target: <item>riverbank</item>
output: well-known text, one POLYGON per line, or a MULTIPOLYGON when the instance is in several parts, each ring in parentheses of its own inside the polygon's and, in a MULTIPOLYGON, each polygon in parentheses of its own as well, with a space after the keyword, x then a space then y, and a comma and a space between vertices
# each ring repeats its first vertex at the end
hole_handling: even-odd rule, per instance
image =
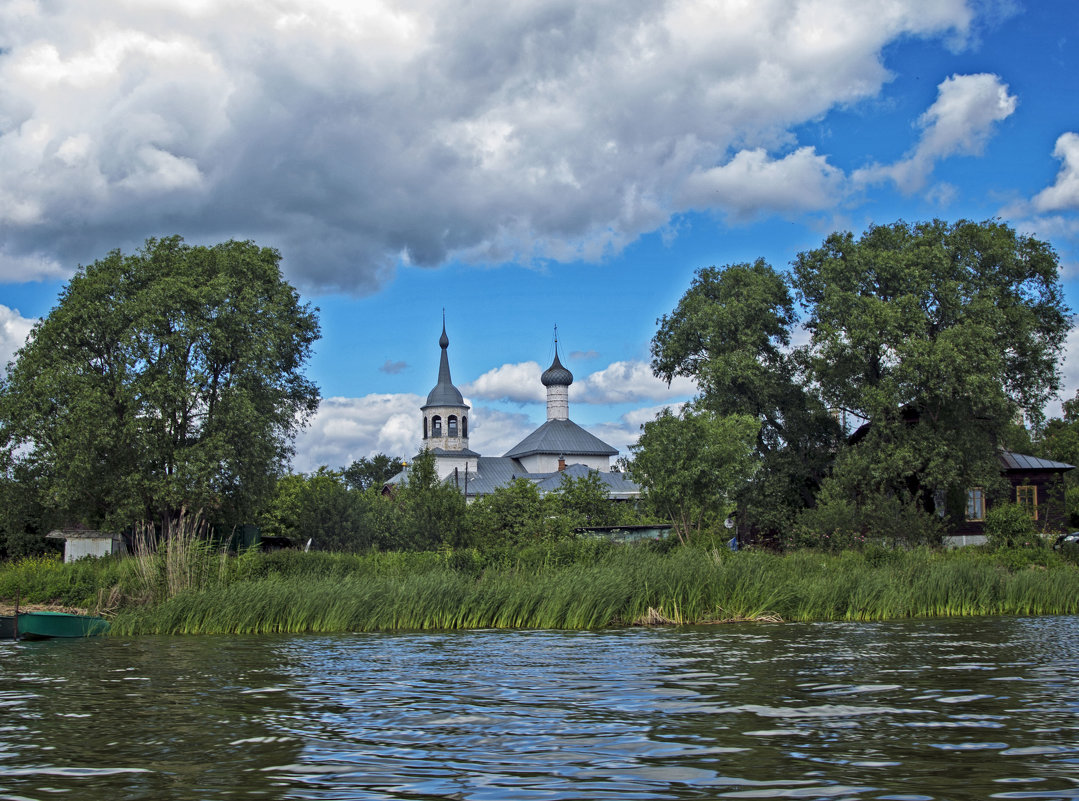
POLYGON ((111 618, 113 634, 186 634, 279 633, 496 628, 593 629, 620 625, 691 624, 751 620, 797 621, 872 620, 979 615, 1079 614, 1079 568, 1050 550, 989 552, 977 550, 856 551, 834 554, 801 550, 783 555, 759 551, 732 553, 722 549, 613 547, 605 543, 570 542, 515 551, 342 554, 288 552, 243 554, 239 558, 194 550, 185 565, 167 554, 141 558, 85 560, 71 564, 41 558, 0 566, 0 599, 7 601, 18 587, 24 603, 49 603, 88 610, 111 618))

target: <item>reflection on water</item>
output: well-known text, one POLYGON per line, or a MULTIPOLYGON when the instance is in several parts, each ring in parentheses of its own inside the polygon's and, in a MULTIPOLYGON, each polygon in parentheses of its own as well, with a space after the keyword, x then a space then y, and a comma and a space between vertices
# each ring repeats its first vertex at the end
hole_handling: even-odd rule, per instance
POLYGON ((1079 617, 976 619, 875 624, 754 625, 598 632, 516 631, 247 638, 148 638, 0 644, 0 798, 161 799, 289 798, 302 799, 645 799, 722 798, 873 799, 1079 799, 1079 617))

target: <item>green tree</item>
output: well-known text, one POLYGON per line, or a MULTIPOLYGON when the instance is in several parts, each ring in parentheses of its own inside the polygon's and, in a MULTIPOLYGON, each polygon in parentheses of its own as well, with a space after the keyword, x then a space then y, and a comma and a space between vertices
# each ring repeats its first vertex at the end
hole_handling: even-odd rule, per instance
POLYGON ((382 500, 371 492, 350 489, 341 472, 330 470, 324 466, 309 475, 288 474, 279 479, 272 499, 259 519, 263 535, 288 537, 299 547, 311 540, 314 547, 323 550, 346 551, 361 551, 370 548, 376 542, 376 529, 371 517, 372 506, 382 500))
POLYGON ((614 501, 610 497, 606 486, 596 471, 591 471, 577 478, 566 473, 562 474, 559 488, 548 496, 552 512, 565 519, 569 530, 582 526, 603 526, 626 525, 639 519, 632 505, 622 501, 614 501))
POLYGON ((469 533, 469 544, 479 547, 495 547, 505 545, 526 545, 548 539, 559 529, 551 518, 552 507, 549 498, 542 496, 535 483, 524 478, 519 478, 505 486, 499 487, 489 494, 481 497, 468 506, 466 527, 469 533))
POLYGON ((393 510, 390 516, 384 519, 390 528, 381 532, 384 546, 392 549, 413 550, 427 550, 446 544, 455 546, 462 544, 463 524, 465 513, 465 498, 457 488, 440 480, 435 469, 435 457, 425 449, 408 467, 406 480, 396 488, 392 497, 393 510))
POLYGON ((927 512, 933 512, 936 492, 957 487, 991 483, 1000 472, 995 453, 1018 413, 1038 424, 1044 403, 1059 387, 1059 357, 1070 325, 1059 282, 1057 257, 1048 244, 1019 234, 1000 222, 937 222, 873 226, 858 240, 849 233, 832 234, 819 249, 799 254, 794 263, 794 286, 803 300, 811 339, 806 352, 810 375, 827 405, 872 423, 852 446, 866 452, 851 488, 886 493, 904 491, 927 512))
POLYGON ((755 448, 762 467, 737 495, 744 516, 757 528, 778 533, 788 527, 798 509, 811 505, 842 435, 839 426, 823 402, 807 370, 804 348, 792 347, 792 332, 798 319, 789 279, 760 259, 752 264, 745 263, 701 269, 671 315, 661 316, 652 344, 653 372, 669 383, 676 375, 694 379, 699 387, 698 406, 719 415, 746 414, 759 422, 755 448))
POLYGON ((343 472, 344 479, 353 489, 364 490, 373 487, 380 487, 404 469, 404 461, 396 457, 390 457, 380 452, 369 458, 364 457, 351 463, 343 472))
POLYGON ((13 466, 19 464, 40 478, 44 510, 67 520, 118 530, 138 521, 169 523, 184 511, 200 510, 218 523, 248 520, 273 489, 276 475, 290 454, 293 435, 317 407, 318 391, 302 372, 319 330, 316 314, 281 277, 278 252, 246 242, 228 242, 209 247, 186 245, 180 237, 150 240, 132 256, 116 251, 77 272, 62 292, 57 305, 35 328, 0 387, 0 445, 13 466))
POLYGON ((631 447, 630 474, 645 488, 645 499, 662 515, 673 522, 679 539, 684 542, 690 534, 716 522, 730 511, 733 497, 751 478, 758 465, 753 449, 761 423, 746 414, 720 416, 708 410, 697 410, 687 406, 678 416, 665 408, 654 420, 644 424, 638 442, 631 447))

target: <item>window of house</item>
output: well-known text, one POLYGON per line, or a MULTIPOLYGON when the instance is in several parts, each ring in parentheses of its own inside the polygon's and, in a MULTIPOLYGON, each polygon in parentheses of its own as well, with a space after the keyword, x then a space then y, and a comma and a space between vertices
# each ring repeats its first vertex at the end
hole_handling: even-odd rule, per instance
POLYGON ((451 437, 458 437, 458 421, 456 415, 452 415, 447 418, 448 436, 451 437))
POLYGON ((1032 485, 1016 486, 1016 501, 1019 505, 1023 506, 1034 520, 1038 519, 1037 487, 1032 485))
POLYGON ((974 487, 967 490, 967 500, 966 519, 969 521, 983 521, 985 517, 985 497, 984 488, 978 487, 974 487))
POLYGON ((432 417, 432 437, 437 438, 442 436, 442 422, 440 416, 437 415, 432 417))

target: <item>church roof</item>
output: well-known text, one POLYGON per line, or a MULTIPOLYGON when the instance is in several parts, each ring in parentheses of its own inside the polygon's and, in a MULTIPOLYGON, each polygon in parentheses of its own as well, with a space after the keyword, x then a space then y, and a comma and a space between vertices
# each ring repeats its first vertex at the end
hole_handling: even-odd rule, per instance
POLYGON ((638 497, 641 491, 640 486, 622 473, 615 472, 599 471, 581 464, 573 464, 568 466, 564 470, 546 474, 530 474, 529 478, 536 481, 537 487, 543 492, 557 491, 562 485, 563 476, 580 479, 592 474, 597 475, 610 496, 615 498, 638 497))
POLYGON ((588 432, 569 419, 553 419, 547 421, 515 446, 504 454, 506 457, 519 458, 536 454, 547 454, 561 456, 612 456, 618 454, 617 450, 588 432))
POLYGON ((439 342, 441 349, 441 356, 437 384, 429 393, 424 408, 435 406, 456 406, 461 407, 466 406, 461 392, 452 384, 448 359, 448 348, 449 340, 446 333, 444 320, 442 332, 439 342))
POLYGON ((556 350, 553 363, 541 376, 541 381, 544 386, 550 386, 554 385, 569 386, 573 381, 573 376, 571 372, 561 364, 556 350))

